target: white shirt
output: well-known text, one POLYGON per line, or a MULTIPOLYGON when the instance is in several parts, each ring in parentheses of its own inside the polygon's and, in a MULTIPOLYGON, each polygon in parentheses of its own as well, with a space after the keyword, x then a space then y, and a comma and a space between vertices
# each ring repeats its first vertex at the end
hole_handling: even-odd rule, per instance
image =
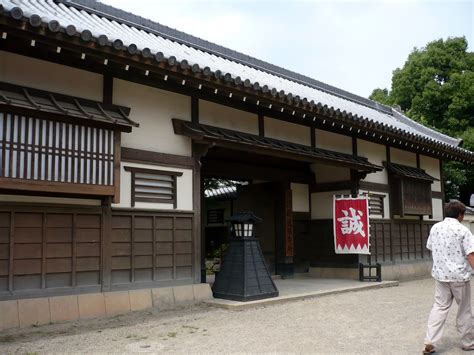
POLYGON ((446 217, 443 221, 437 223, 431 228, 429 237, 427 243, 427 248, 432 251, 433 264, 432 273, 433 279, 443 282, 469 281, 471 274, 471 268, 466 258, 467 255, 474 252, 474 238, 470 231, 455 218, 446 217))

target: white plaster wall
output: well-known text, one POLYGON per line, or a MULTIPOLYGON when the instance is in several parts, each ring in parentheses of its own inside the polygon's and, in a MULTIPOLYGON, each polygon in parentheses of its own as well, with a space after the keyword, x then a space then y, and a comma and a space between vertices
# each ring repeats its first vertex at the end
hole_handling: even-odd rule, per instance
POLYGON ((344 190, 346 191, 342 191, 320 192, 311 194, 311 219, 333 219, 333 196, 336 195, 342 195, 340 194, 349 195, 351 191, 344 190))
POLYGON ((0 204, 9 202, 30 203, 55 204, 81 205, 88 206, 101 206, 101 200, 91 199, 67 198, 55 197, 29 196, 23 195, 0 195, 0 204))
MULTIPOLYGON (((383 162, 386 161, 386 146, 359 139, 357 140, 358 150, 358 156, 365 157, 372 163, 383 167, 383 162)), ((388 184, 388 176, 385 168, 381 171, 367 174, 366 178, 362 181, 365 181, 384 184, 388 184)))
POLYGON ((444 206, 443 201, 442 199, 433 198, 432 201, 432 211, 433 215, 430 219, 429 216, 422 217, 426 220, 430 220, 439 221, 443 219, 443 210, 444 206))
POLYGON ((311 133, 309 127, 294 123, 291 123, 267 117, 264 117, 264 124, 265 136, 267 137, 300 144, 310 146, 311 144, 311 133))
POLYGON ((213 103, 208 101, 200 100, 199 103, 199 119, 200 123, 232 130, 258 135, 258 116, 255 114, 236 109, 213 103))
POLYGON ((309 205, 309 186, 306 184, 291 183, 292 197, 292 212, 310 212, 309 205))
POLYGON ((350 154, 352 154, 352 138, 348 136, 343 135, 317 129, 315 129, 316 147, 319 148, 335 151, 350 154))
MULTIPOLYGON (((131 172, 125 171, 123 166, 135 167, 156 170, 173 171, 182 172, 183 176, 177 177, 177 210, 191 211, 193 208, 193 184, 193 169, 183 169, 173 168, 162 166, 125 162, 121 162, 121 167, 120 204, 112 204, 112 207, 117 208, 131 208, 131 172)), ((141 209, 172 210, 174 209, 172 204, 160 203, 154 203, 136 202, 134 208, 141 209)))
POLYGON ((350 180, 350 169, 329 165, 311 164, 310 169, 315 173, 316 183, 336 182, 341 181, 346 181, 350 180))
MULTIPOLYGON (((437 179, 440 179, 440 168, 439 159, 429 157, 421 155, 420 156, 420 168, 425 170, 427 174, 428 174, 437 179)), ((432 185, 431 186, 432 191, 442 191, 441 188, 441 182, 439 181, 434 181, 432 185)))
POLYGON ((173 128, 171 119, 176 118, 190 121, 190 98, 186 96, 114 78, 114 96, 113 100, 114 104, 122 105, 131 108, 130 118, 141 125, 137 128, 133 128, 132 133, 122 133, 122 146, 132 148, 164 153, 187 156, 191 156, 191 141, 189 138, 175 134, 173 128))
POLYGON ((103 76, 98 74, 41 60, 27 57, 7 52, 0 51, 0 81, 49 91, 98 101, 102 101, 102 96, 103 76))
POLYGON ((406 151, 391 147, 390 152, 391 162, 408 166, 415 167, 417 166, 416 161, 416 154, 411 152, 406 151))

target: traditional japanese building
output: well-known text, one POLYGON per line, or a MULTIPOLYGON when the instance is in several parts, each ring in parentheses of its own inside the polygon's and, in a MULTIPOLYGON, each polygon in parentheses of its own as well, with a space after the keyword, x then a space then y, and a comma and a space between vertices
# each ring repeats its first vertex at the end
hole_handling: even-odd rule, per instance
POLYGON ((425 245, 430 226, 443 217, 442 161, 454 160, 473 165, 474 154, 460 147, 460 141, 412 121, 397 110, 265 62, 92 0, 1 0, 0 16, 0 328, 32 324, 20 316, 45 305, 50 308, 49 316, 36 315, 38 322, 55 321, 53 305, 79 307, 76 313, 81 317, 89 302, 105 302, 104 314, 115 314, 108 298, 134 309, 134 295, 145 289, 156 300, 177 300, 177 287, 187 288, 196 299, 206 275, 203 271, 207 211, 202 184, 205 177, 246 181, 233 192, 232 210, 250 210, 263 219, 258 231, 267 265, 271 272, 288 277, 297 271, 332 277, 356 277, 358 262, 367 262, 367 256, 335 254, 332 229, 332 195, 368 193, 371 207, 371 262, 380 262, 385 280, 428 272, 430 257, 425 245), (8 324, 6 314, 16 308, 20 319, 8 324))

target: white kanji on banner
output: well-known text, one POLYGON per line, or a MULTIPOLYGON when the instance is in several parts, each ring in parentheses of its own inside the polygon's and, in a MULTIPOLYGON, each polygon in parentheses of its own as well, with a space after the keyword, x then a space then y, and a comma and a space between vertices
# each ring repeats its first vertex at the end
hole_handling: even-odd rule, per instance
POLYGON ((366 196, 353 198, 338 198, 334 195, 334 207, 333 214, 335 250, 336 254, 370 254, 369 247, 369 215, 368 200, 366 196))

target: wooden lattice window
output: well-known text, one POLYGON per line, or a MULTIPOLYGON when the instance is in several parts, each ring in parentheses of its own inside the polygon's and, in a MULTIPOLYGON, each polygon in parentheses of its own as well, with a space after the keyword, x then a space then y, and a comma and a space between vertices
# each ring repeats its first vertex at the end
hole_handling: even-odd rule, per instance
POLYGON ((65 183, 100 185, 114 186, 114 132, 111 130, 29 117, 0 112, 0 178, 19 179, 65 183))
POLYGON ((207 211, 207 223, 210 224, 223 224, 224 222, 224 209, 212 209, 207 211))
POLYGON ((150 169, 146 169, 126 166, 124 169, 131 173, 131 206, 134 207, 136 202, 161 203, 172 204, 175 210, 177 207, 177 177, 182 176, 183 172, 167 171, 150 169))
POLYGON ((379 215, 384 216, 384 201, 385 195, 381 194, 368 193, 369 201, 369 207, 370 209, 369 214, 372 215, 379 215))

